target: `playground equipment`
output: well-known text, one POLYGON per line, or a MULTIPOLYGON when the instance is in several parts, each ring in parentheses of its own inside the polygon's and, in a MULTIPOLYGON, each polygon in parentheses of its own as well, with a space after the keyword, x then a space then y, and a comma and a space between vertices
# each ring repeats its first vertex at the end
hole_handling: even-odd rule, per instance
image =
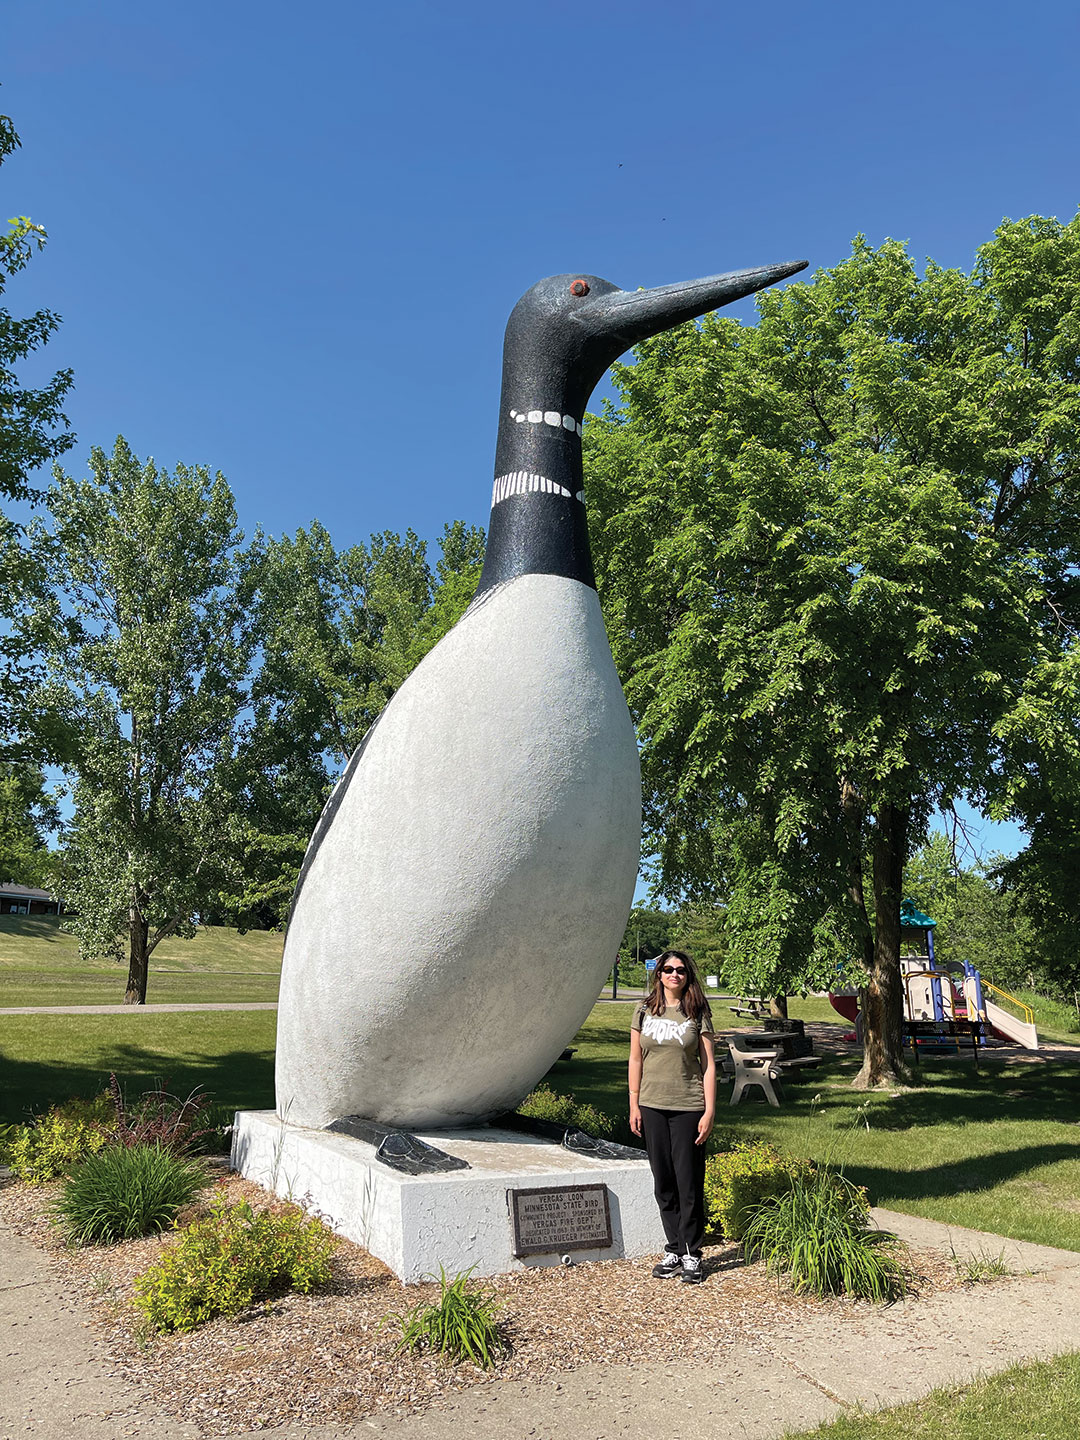
MULTIPOLYGON (((982 1024, 984 1038, 988 1033, 1028 1049, 1038 1049, 1038 1036, 1031 1007, 983 978, 971 962, 936 962, 933 935, 936 922, 918 909, 911 900, 903 900, 901 908, 901 931, 903 952, 900 960, 904 991, 904 1014, 908 1021, 937 1021, 968 1020, 982 1024)), ((829 998, 835 1010, 856 1025, 856 1037, 861 1039, 858 993, 852 988, 831 992, 829 998)))

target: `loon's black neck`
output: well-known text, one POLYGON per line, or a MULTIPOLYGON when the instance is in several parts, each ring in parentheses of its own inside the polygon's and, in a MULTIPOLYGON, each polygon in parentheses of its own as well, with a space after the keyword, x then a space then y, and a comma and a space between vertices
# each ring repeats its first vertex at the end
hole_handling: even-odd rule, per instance
POLYGON ((588 397, 610 363, 641 340, 802 270, 804 261, 715 276, 644 291, 624 291, 598 276, 553 275, 537 283, 518 301, 507 323, 493 500, 485 561, 477 594, 527 573, 565 576, 595 589, 582 486, 581 423, 588 397))
POLYGON ((477 593, 526 573, 564 576, 595 588, 584 502, 581 444, 582 410, 566 409, 566 397, 527 393, 504 383, 497 444, 492 504, 484 566, 477 593))

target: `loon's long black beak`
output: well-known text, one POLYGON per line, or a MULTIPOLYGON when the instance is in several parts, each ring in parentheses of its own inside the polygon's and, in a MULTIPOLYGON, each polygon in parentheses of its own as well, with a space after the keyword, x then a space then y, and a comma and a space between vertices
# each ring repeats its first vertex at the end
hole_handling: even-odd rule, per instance
POLYGON ((583 325, 593 341, 609 341, 612 358, 648 337, 754 293, 805 269, 808 261, 795 261, 733 272, 645 290, 608 292, 587 298, 569 317, 574 325, 583 325))

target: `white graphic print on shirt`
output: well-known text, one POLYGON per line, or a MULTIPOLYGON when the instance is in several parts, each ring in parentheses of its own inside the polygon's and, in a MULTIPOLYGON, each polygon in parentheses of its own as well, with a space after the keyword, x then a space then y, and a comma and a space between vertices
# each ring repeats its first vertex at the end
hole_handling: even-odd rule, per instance
POLYGON ((647 1013, 642 1016, 641 1031, 660 1045, 666 1041, 676 1041, 681 1043, 688 1030, 695 1023, 690 1019, 686 1019, 681 1022, 670 1020, 647 1013))

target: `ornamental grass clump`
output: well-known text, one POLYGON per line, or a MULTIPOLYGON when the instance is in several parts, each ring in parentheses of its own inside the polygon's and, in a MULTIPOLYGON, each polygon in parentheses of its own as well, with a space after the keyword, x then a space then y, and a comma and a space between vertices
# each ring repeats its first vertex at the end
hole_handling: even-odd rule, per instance
POLYGON ((168 1091, 168 1081, 161 1083, 157 1089, 145 1091, 133 1105, 128 1103, 116 1075, 111 1073, 109 1088, 116 1119, 111 1132, 111 1143, 127 1146, 155 1144, 176 1154, 186 1154, 204 1147, 205 1141, 215 1133, 209 1114, 210 1098, 197 1087, 184 1099, 168 1091))
POLYGON ((763 1259, 769 1272, 779 1278, 786 1274, 796 1292, 808 1291, 816 1295, 844 1294, 888 1304, 907 1293, 907 1272, 897 1252, 901 1244, 895 1235, 869 1227, 869 1203, 866 1191, 835 1170, 824 1168, 794 1178, 786 1192, 755 1206, 747 1216, 741 1233, 746 1260, 763 1259))
POLYGON ((469 1361, 482 1368, 492 1368, 498 1357, 508 1348, 497 1321, 498 1304, 495 1289, 470 1282, 473 1266, 449 1279, 440 1265, 440 1297, 434 1302, 421 1302, 406 1313, 393 1312, 385 1317, 384 1324, 395 1323, 400 1327, 402 1336, 396 1349, 415 1351, 426 1349, 446 1357, 454 1362, 469 1361))
POLYGON ((191 1202, 208 1181, 202 1167, 158 1145, 110 1146, 84 1158, 66 1179, 50 1211, 70 1244, 84 1245, 112 1243, 160 1231, 172 1225, 180 1209, 191 1202))
POLYGON ((186 1332, 217 1316, 237 1314, 261 1298, 291 1290, 307 1294, 331 1280, 330 1257, 336 1241, 332 1232, 317 1219, 309 1219, 295 1207, 283 1213, 256 1211, 244 1200, 230 1206, 219 1198, 208 1217, 183 1230, 176 1241, 135 1282, 135 1303, 156 1329, 186 1332))

